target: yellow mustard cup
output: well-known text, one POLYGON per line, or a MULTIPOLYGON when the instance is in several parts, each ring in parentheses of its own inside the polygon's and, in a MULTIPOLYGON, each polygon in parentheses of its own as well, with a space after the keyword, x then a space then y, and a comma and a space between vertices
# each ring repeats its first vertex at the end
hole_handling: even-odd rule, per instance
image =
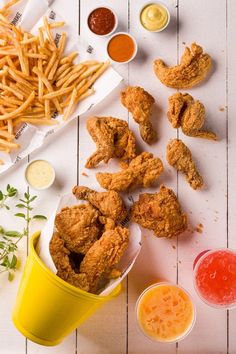
POLYGON ((53 273, 46 267, 37 254, 36 249, 37 243, 41 232, 37 232, 30 238, 29 249, 29 255, 26 262, 12 315, 13 322, 18 330, 27 338, 39 344, 47 346, 53 346, 59 344, 63 339, 96 311, 99 307, 119 294, 122 285, 117 286, 109 296, 100 296, 88 293, 67 283, 53 273))

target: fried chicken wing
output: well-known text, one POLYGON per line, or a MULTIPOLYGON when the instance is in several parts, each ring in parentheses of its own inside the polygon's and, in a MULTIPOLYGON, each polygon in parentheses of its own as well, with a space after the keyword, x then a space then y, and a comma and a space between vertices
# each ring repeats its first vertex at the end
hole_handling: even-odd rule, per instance
POLYGON ((55 225, 61 237, 65 242, 66 247, 71 251, 74 252, 85 254, 92 245, 97 239, 100 231, 100 227, 98 222, 99 212, 91 204, 87 203, 88 204, 75 205, 77 206, 63 208, 56 216, 55 221, 55 225))
POLYGON ((87 120, 87 129, 92 138, 97 146, 97 151, 93 155, 89 157, 85 166, 88 168, 92 168, 98 165, 103 160, 106 164, 112 158, 118 158, 123 160, 135 158, 136 154, 135 137, 131 130, 128 128, 128 124, 123 120, 117 118, 109 117, 92 117, 87 120))
POLYGON ((202 126, 204 125, 205 119, 205 110, 204 106, 200 101, 196 100, 190 95, 187 93, 183 94, 181 93, 177 93, 169 97, 169 109, 167 115, 170 122, 175 129, 181 127, 184 134, 188 136, 195 137, 203 138, 213 140, 217 140, 216 134, 212 132, 201 130, 202 126))
POLYGON ((167 147, 167 152, 166 154, 167 160, 171 166, 173 166, 176 170, 181 172, 186 175, 186 179, 190 185, 194 190, 199 189, 203 186, 204 182, 202 177, 198 171, 196 166, 193 160, 191 152, 187 146, 180 140, 176 139, 172 139, 169 143, 167 147))
POLYGON ((100 213, 104 216, 112 219, 117 222, 121 222, 125 219, 127 215, 127 211, 124 203, 122 199, 118 193, 114 191, 102 192, 97 192, 87 187, 81 186, 75 186, 72 191, 76 198, 80 200, 86 200, 90 202, 94 207, 98 209, 100 213))
POLYGON ((131 217, 134 222, 136 222, 145 228, 152 230, 157 237, 163 237, 170 238, 178 235, 182 233, 186 230, 187 226, 187 216, 182 212, 181 207, 175 194, 172 190, 167 188, 163 185, 161 185, 159 193, 151 194, 141 194, 138 201, 134 203, 131 212, 131 217))
POLYGON ((133 116, 135 122, 139 124, 140 134, 142 138, 146 143, 151 144, 155 140, 157 135, 154 129, 150 120, 152 109, 152 105, 153 107, 155 101, 153 97, 141 87, 132 87, 128 86, 125 90, 121 92, 121 101, 124 106, 130 111, 133 116))
POLYGON ((80 272, 86 279, 89 286, 89 292, 97 293, 99 287, 99 283, 103 277, 109 278, 110 272, 112 277, 114 276, 113 268, 114 268, 120 260, 128 246, 129 238, 129 230, 118 226, 114 229, 105 231, 99 240, 96 241, 86 254, 80 266, 80 272))
POLYGON ((153 154, 147 152, 143 152, 143 153, 134 158, 127 167, 120 172, 114 173, 97 173, 96 177, 101 186, 106 189, 110 190, 121 191, 125 191, 129 189, 133 189, 137 187, 148 187, 152 185, 159 177, 163 171, 163 165, 162 161, 158 158, 153 157, 153 154))
POLYGON ((50 242, 49 249, 54 263, 57 269, 57 275, 64 280, 73 285, 80 288, 85 291, 89 291, 89 285, 85 274, 78 274, 73 268, 71 264, 70 257, 71 252, 65 247, 65 242, 60 236, 57 232, 55 232, 50 242))
POLYGON ((211 58, 208 54, 204 53, 202 47, 196 44, 197 43, 192 43, 191 48, 186 47, 180 61, 180 64, 173 67, 169 67, 160 59, 154 61, 154 71, 159 80, 166 86, 178 89, 184 89, 191 88, 195 86, 204 80, 207 76, 212 66, 212 62, 211 58))

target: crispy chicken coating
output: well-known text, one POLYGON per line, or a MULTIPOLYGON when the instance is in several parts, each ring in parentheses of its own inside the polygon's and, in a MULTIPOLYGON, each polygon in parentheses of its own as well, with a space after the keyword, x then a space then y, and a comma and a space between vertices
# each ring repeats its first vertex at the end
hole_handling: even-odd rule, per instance
POLYGON ((50 242, 49 249, 54 263, 57 269, 57 275, 64 280, 73 285, 80 288, 85 291, 89 291, 89 285, 86 278, 85 274, 78 274, 73 268, 70 260, 70 256, 71 252, 65 247, 65 242, 60 236, 57 232, 54 232, 53 236, 50 242))
POLYGON ((183 94, 181 93, 177 93, 169 97, 169 107, 167 115, 170 122, 175 129, 181 127, 184 134, 188 136, 195 137, 203 138, 213 140, 217 140, 217 137, 215 133, 207 131, 201 129, 204 124, 205 120, 205 110, 204 106, 200 101, 196 100, 190 95, 187 93, 183 94))
POLYGON ((148 187, 152 185, 159 177, 163 171, 163 163, 159 158, 153 157, 153 154, 147 152, 143 152, 130 162, 130 164, 120 172, 114 173, 97 173, 96 177, 101 186, 106 189, 111 190, 120 191, 124 191, 138 187, 148 187))
POLYGON ((171 166, 173 166, 176 170, 181 172, 186 175, 186 179, 190 185, 194 190, 199 189, 203 186, 204 182, 202 177, 198 171, 196 166, 192 158, 191 152, 187 146, 180 140, 176 139, 172 139, 169 143, 167 147, 167 152, 166 154, 167 160, 171 166))
POLYGON ((180 61, 180 64, 173 67, 169 67, 160 59, 154 61, 154 71, 156 75, 159 79, 165 86, 174 88, 179 89, 186 89, 191 88, 195 86, 204 80, 207 76, 212 66, 212 62, 211 58, 208 54, 204 53, 202 47, 195 43, 191 43, 191 48, 186 47, 180 61))
POLYGON ((89 157, 85 166, 88 168, 92 168, 98 165, 103 160, 106 164, 112 158, 118 158, 124 160, 135 158, 136 154, 135 137, 131 130, 129 129, 126 121, 117 118, 107 117, 92 117, 87 120, 87 129, 92 138, 97 146, 97 151, 93 155, 89 157))
POLYGON ((181 207, 175 194, 172 190, 167 188, 163 185, 161 185, 159 193, 151 194, 141 194, 138 201, 134 203, 131 212, 131 217, 134 222, 136 222, 145 228, 152 230, 157 237, 163 237, 170 238, 178 235, 182 233, 186 230, 187 226, 187 216, 182 212, 181 207))
POLYGON ((85 254, 92 245, 97 239, 99 235, 100 229, 98 222, 99 212, 91 204, 87 203, 88 204, 75 205, 77 206, 63 208, 56 216, 55 221, 55 225, 61 237, 65 242, 66 247, 73 252, 85 254))
POLYGON ((115 275, 113 269, 117 264, 120 260, 128 246, 129 238, 129 230, 125 228, 119 226, 114 229, 105 231, 99 240, 96 241, 86 254, 80 266, 80 272, 86 279, 89 286, 89 292, 96 293, 100 287, 99 284, 102 278, 109 278, 112 271, 111 277, 115 275))
POLYGON ((124 203, 122 199, 118 193, 114 191, 102 192, 97 192, 87 187, 81 186, 75 186, 72 191, 76 198, 80 200, 86 200, 90 202, 95 208, 97 208, 102 215, 108 218, 110 218, 117 222, 121 222, 125 219, 127 215, 127 211, 124 203))
POLYGON ((155 101, 153 97, 146 91, 140 87, 132 87, 128 86, 125 90, 121 92, 121 102, 129 111, 133 116, 135 122, 139 124, 140 134, 142 138, 146 143, 150 144, 156 140, 157 135, 154 129, 150 120, 152 109, 153 104, 154 105, 155 101))

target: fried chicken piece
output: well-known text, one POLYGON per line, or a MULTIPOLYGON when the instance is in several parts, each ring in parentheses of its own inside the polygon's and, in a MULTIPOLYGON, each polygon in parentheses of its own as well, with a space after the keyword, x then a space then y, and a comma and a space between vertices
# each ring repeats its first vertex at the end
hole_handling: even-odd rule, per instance
POLYGON ((156 140, 157 135, 154 129, 150 120, 152 109, 153 104, 154 105, 155 101, 153 97, 146 91, 140 87, 132 87, 128 86, 125 90, 121 92, 121 102, 129 111, 133 116, 135 122, 139 124, 140 134, 142 138, 146 143, 150 144, 156 140))
POLYGON ((191 43, 191 48, 186 47, 180 61, 180 64, 173 67, 169 67, 160 59, 154 61, 154 71, 159 80, 166 86, 178 89, 184 89, 191 88, 195 86, 205 79, 209 72, 212 66, 212 62, 211 58, 208 54, 204 53, 202 47, 195 43, 191 43))
POLYGON ((195 137, 203 138, 213 140, 217 140, 217 137, 215 133, 202 130, 201 129, 204 124, 205 120, 205 110, 204 106, 200 101, 196 100, 190 95, 187 93, 183 94, 181 93, 177 93, 169 97, 169 109, 167 115, 170 122, 175 129, 181 127, 184 134, 188 136, 195 137))
POLYGON ((60 235, 63 239, 67 248, 73 252, 85 254, 92 245, 97 239, 100 231, 100 227, 98 221, 99 213, 91 204, 87 203, 88 204, 75 205, 77 206, 63 208, 56 216, 55 221, 55 225, 60 235))
POLYGON ((87 187, 81 186, 75 186, 72 191, 76 198, 80 200, 86 200, 90 202, 94 207, 98 209, 100 213, 104 216, 112 219, 117 222, 121 222, 125 219, 127 215, 127 211, 124 203, 122 199, 118 193, 114 191, 104 192, 97 192, 87 187))
POLYGON ((96 177, 101 186, 106 189, 110 190, 121 191, 125 191, 132 188, 133 189, 137 187, 148 187, 152 185, 159 177, 163 171, 163 165, 162 161, 158 158, 153 157, 153 154, 147 152, 143 152, 130 162, 130 164, 120 172, 114 173, 97 173, 96 177))
POLYGON ((113 268, 115 267, 120 260, 128 246, 129 238, 129 230, 125 228, 119 226, 112 230, 105 231, 99 240, 96 241, 86 254, 80 266, 80 271, 81 275, 85 276, 89 285, 89 292, 96 293, 99 289, 99 284, 102 278, 109 278, 109 275, 114 276, 113 268))
POLYGON ((199 189, 203 186, 204 182, 202 177, 198 171, 196 166, 192 158, 191 152, 187 146, 180 140, 176 139, 172 139, 167 146, 167 155, 166 153, 167 160, 171 166, 172 166, 178 171, 182 172, 186 175, 186 179, 190 185, 194 190, 199 189))
POLYGON ((131 216, 132 220, 145 228, 152 230, 157 237, 163 237, 170 238, 178 235, 182 233, 186 230, 187 226, 187 216, 182 212, 181 207, 175 194, 172 190, 167 188, 163 185, 161 185, 159 193, 151 194, 141 194, 138 201, 134 203, 131 212, 131 216))
POLYGON ((56 231, 54 233, 49 245, 49 249, 54 263, 57 269, 57 274, 60 278, 73 285, 85 291, 89 291, 89 286, 85 274, 78 274, 73 268, 71 264, 70 257, 71 252, 65 247, 65 242, 56 231))
POLYGON ((93 155, 89 157, 85 166, 87 168, 92 168, 98 165, 103 160, 106 164, 112 158, 118 158, 124 160, 135 158, 136 154, 135 137, 131 130, 128 127, 128 123, 125 121, 117 118, 109 117, 92 117, 87 120, 87 129, 92 138, 97 146, 97 151, 93 155))

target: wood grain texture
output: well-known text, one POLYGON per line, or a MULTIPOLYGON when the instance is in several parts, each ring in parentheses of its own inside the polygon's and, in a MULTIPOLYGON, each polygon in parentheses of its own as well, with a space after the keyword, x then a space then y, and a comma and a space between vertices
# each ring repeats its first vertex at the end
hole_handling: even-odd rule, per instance
MULTIPOLYGON (((197 297, 192 285, 192 264, 196 255, 204 249, 229 246, 236 249, 236 214, 235 210, 236 200, 236 144, 235 140, 236 124, 235 116, 236 108, 236 47, 236 2, 232 0, 164 0, 171 13, 171 22, 167 30, 161 33, 150 33, 141 28, 139 21, 139 10, 147 2, 143 0, 112 1, 102 0, 98 2, 87 0, 75 0, 71 1, 55 0, 54 5, 65 19, 71 23, 90 44, 98 41, 104 45, 104 57, 106 39, 96 37, 88 30, 86 22, 88 12, 96 6, 111 6, 116 12, 119 18, 119 31, 129 31, 137 39, 139 50, 136 59, 128 65, 114 65, 115 69, 123 76, 124 82, 104 101, 64 129, 49 139, 44 147, 30 156, 30 159, 45 158, 52 162, 56 170, 57 182, 49 192, 40 193, 39 197, 35 204, 39 212, 49 215, 61 195, 69 191, 74 184, 88 185, 93 188, 100 189, 95 177, 97 171, 113 171, 119 169, 117 161, 112 161, 107 165, 102 164, 96 169, 88 170, 84 167, 86 160, 96 148, 86 129, 86 118, 91 115, 119 117, 128 121, 137 138, 139 151, 150 151, 163 160, 165 171, 159 183, 148 191, 158 191, 161 181, 177 192, 182 206, 189 214, 190 226, 188 231, 177 239, 170 240, 158 239, 146 230, 143 230, 143 245, 141 253, 133 269, 124 283, 122 292, 119 297, 102 308, 72 334, 60 345, 54 348, 45 348, 28 341, 16 331, 11 322, 10 315, 20 278, 21 272, 17 272, 15 281, 9 284, 4 276, 0 279, 0 352, 4 354, 44 354, 48 353, 67 354, 139 354, 149 353, 174 354, 236 354, 236 311, 218 311, 206 305, 197 297), (158 81, 152 72, 152 61, 157 58, 164 58, 170 66, 177 63, 185 46, 197 41, 214 59, 214 68, 208 80, 201 85, 188 91, 194 98, 198 99, 205 105, 207 114, 206 127, 216 132, 220 139, 218 143, 184 136, 181 131, 172 129, 166 117, 167 99, 175 90, 167 88, 158 81), (149 341, 138 331, 135 319, 135 304, 139 295, 145 287, 158 280, 168 280, 181 285, 191 293, 197 306, 197 320, 193 331, 185 340, 177 344, 161 345, 149 341), (158 141, 152 146, 147 145, 140 139, 138 126, 119 101, 120 90, 127 84, 142 86, 154 96, 156 101, 152 119, 158 134, 158 141), (190 148, 207 185, 202 191, 193 191, 186 182, 183 177, 168 165, 165 159, 165 149, 170 138, 180 137, 190 148), (203 233, 196 232, 195 228, 199 223, 203 223, 203 233)), ((23 174, 27 162, 25 160, 0 178, 0 190, 9 182, 18 186, 22 193, 25 189, 23 174)), ((0 224, 10 228, 21 226, 20 221, 18 225, 14 225, 12 219, 0 212, 0 224)), ((23 264, 26 257, 26 240, 20 244, 20 252, 23 264)), ((41 224, 34 224, 32 231, 39 228, 41 224)), ((135 199, 142 190, 132 195, 135 199)))

